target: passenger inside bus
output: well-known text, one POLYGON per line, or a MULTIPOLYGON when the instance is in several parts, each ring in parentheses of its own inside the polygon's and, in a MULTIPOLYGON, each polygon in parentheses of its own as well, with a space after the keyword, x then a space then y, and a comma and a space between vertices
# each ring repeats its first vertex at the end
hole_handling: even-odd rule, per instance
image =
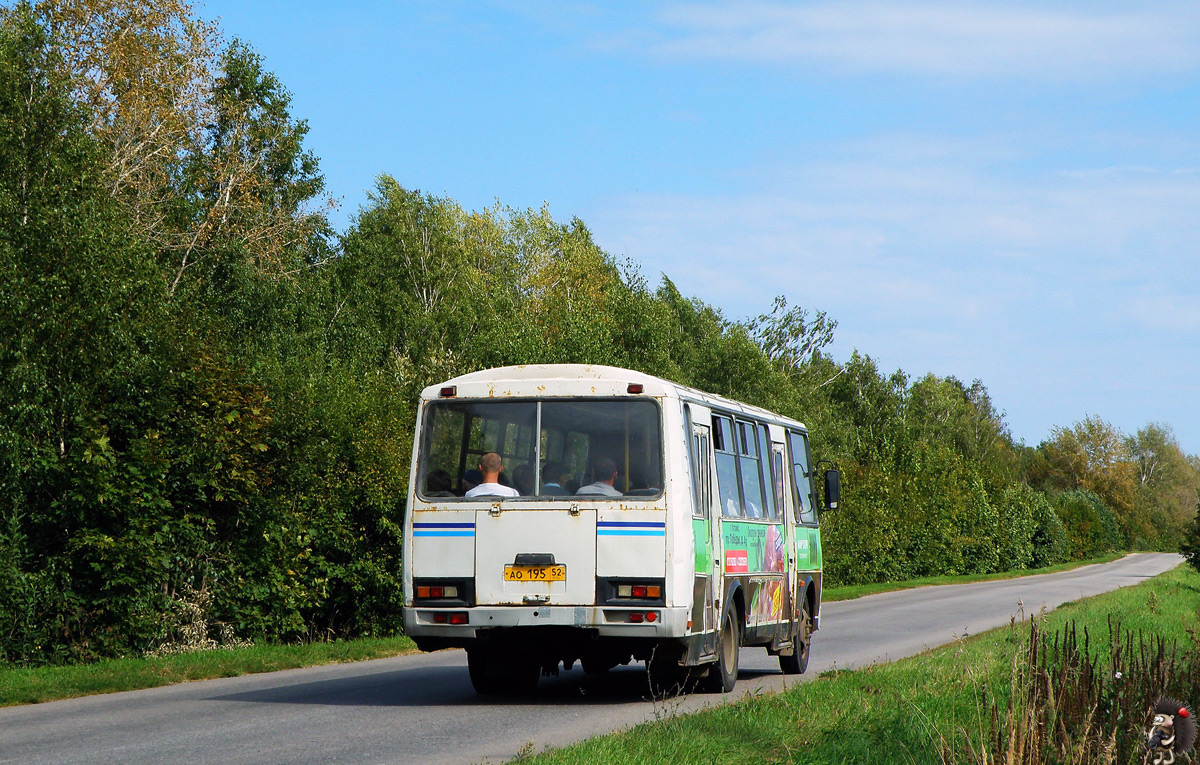
POLYGON ((465 497, 486 496, 500 496, 515 497, 520 495, 517 490, 500 482, 500 475, 503 469, 503 465, 500 455, 494 452, 487 452, 480 457, 479 470, 482 475, 483 482, 466 492, 465 497))
POLYGON ((471 469, 464 472, 461 480, 462 490, 464 493, 478 486, 483 480, 482 473, 477 469, 471 469))
POLYGON ((563 486, 567 479, 567 475, 561 463, 554 461, 547 461, 542 470, 542 476, 545 481, 539 490, 539 494, 552 496, 559 495, 565 495, 571 493, 563 486))
POLYGON ((622 492, 616 489, 613 484, 617 477, 617 468, 615 462, 607 457, 599 457, 593 464, 593 483, 580 487, 575 494, 585 495, 623 496, 622 492))

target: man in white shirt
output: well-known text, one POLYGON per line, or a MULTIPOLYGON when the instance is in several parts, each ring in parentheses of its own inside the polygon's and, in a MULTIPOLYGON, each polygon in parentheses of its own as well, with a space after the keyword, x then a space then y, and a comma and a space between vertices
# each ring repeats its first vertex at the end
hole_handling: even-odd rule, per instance
POLYGON ((499 483, 499 476, 503 469, 501 457, 496 453, 490 452, 482 455, 478 466, 483 478, 482 482, 465 493, 465 497, 488 496, 516 497, 521 495, 516 489, 499 483))
POLYGON ((613 484, 617 476, 617 469, 613 460, 606 457, 600 457, 593 464, 594 483, 578 488, 576 495, 601 495, 613 497, 623 496, 622 492, 614 488, 613 484))

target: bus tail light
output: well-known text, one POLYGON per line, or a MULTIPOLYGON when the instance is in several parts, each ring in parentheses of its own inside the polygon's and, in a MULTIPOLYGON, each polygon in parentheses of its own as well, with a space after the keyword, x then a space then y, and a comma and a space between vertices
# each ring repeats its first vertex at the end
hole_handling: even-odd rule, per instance
POLYGON ((645 622, 646 623, 653 623, 657 621, 659 617, 658 611, 648 611, 646 612, 630 612, 628 615, 628 622, 638 624, 645 622))
POLYGON ((665 583, 664 579, 644 578, 628 578, 612 579, 598 578, 597 583, 597 603, 628 606, 643 606, 650 607, 664 605, 665 583))
POLYGON ((415 603, 451 607, 474 606, 474 589, 470 580, 454 579, 431 579, 415 579, 413 583, 413 595, 415 603))
POLYGON ((432 616, 433 623, 438 624, 465 625, 469 623, 469 616, 468 612, 435 612, 432 616))
POLYGON ((617 596, 624 598, 647 599, 656 599, 661 597, 661 587, 656 585, 636 584, 623 584, 617 586, 617 596))
POLYGON ((428 586, 417 586, 417 598, 424 598, 439 599, 448 598, 453 599, 458 598, 458 587, 450 585, 432 585, 428 586))
POLYGON ((445 386, 440 389, 440 396, 445 398, 449 398, 456 397, 457 391, 456 386, 445 386))

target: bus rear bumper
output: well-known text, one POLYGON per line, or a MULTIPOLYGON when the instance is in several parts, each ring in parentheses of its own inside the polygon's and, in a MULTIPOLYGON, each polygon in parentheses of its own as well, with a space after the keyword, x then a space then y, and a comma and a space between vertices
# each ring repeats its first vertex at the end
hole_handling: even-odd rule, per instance
POLYGON ((562 606, 545 605, 536 607, 522 606, 491 606, 454 609, 413 607, 406 609, 404 616, 405 633, 412 638, 431 637, 457 639, 473 639, 482 631, 500 628, 573 627, 588 630, 601 637, 673 638, 686 636, 690 609, 683 607, 660 607, 562 606), (466 624, 452 624, 449 617, 454 614, 465 615, 466 624))

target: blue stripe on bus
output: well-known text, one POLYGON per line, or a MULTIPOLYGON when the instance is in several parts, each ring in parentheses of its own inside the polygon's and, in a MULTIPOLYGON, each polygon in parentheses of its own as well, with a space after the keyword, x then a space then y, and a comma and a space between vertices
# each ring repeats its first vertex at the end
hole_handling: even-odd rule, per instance
POLYGON ((472 530, 414 530, 413 537, 474 537, 476 531, 472 530))
POLYGON ((665 529, 665 522, 643 522, 621 521, 599 521, 597 525, 602 528, 652 528, 665 529))
POLYGON ((601 529, 596 533, 600 536, 652 536, 665 537, 665 527, 658 529, 601 529))
POLYGON ((414 529, 431 529, 435 528, 450 529, 456 528, 465 529, 475 529, 475 522, 459 523, 414 522, 414 529))

